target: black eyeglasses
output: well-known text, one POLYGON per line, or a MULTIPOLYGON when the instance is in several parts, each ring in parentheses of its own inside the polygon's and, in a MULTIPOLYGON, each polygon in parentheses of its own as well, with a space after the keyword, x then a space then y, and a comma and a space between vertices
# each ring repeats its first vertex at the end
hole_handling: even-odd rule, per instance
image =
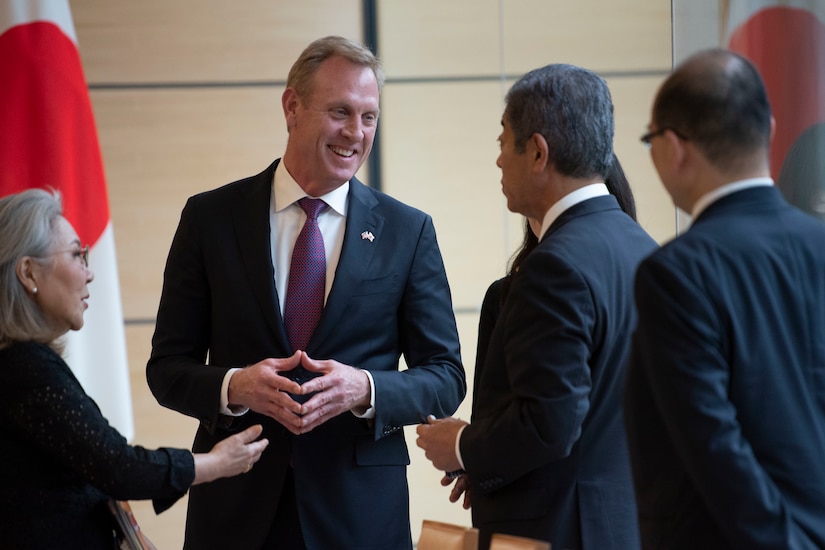
POLYGON ((82 247, 78 252, 80 258, 83 262, 84 266, 88 268, 89 264, 89 254, 90 246, 87 244, 82 247))
POLYGON ((82 261, 85 267, 89 266, 88 258, 90 246, 88 245, 81 246, 83 247, 64 250, 56 251, 44 256, 50 256, 68 252, 71 253, 82 261))
POLYGON ((678 131, 672 128, 667 127, 663 127, 658 130, 649 132, 641 136, 640 141, 647 149, 651 149, 651 142, 653 138, 662 135, 669 130, 682 140, 686 141, 689 139, 678 131))

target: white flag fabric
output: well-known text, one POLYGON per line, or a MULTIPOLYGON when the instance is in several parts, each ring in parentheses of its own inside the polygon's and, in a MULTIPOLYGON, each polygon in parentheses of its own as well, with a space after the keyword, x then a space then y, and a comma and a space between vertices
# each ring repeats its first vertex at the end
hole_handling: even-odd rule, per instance
POLYGON ((106 418, 129 440, 134 436, 134 428, 122 310, 114 244, 103 165, 88 90, 82 68, 68 0, 0 0, 0 154, 0 197, 32 187, 58 189, 62 193, 65 216, 75 228, 81 241, 90 245, 90 265, 96 276, 90 288, 89 308, 84 315, 84 328, 67 335, 66 359, 87 392, 97 402, 106 418))

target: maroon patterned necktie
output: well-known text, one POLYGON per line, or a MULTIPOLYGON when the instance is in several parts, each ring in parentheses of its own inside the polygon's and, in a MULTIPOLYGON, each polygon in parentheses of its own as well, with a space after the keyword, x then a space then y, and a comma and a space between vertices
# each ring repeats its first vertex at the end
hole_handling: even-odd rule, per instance
POLYGON ((286 293, 284 312, 284 320, 288 337, 294 350, 305 350, 311 336, 320 317, 324 301, 326 274, 326 264, 324 244, 316 217, 328 206, 323 200, 304 197, 297 202, 305 212, 307 219, 294 245, 286 293))

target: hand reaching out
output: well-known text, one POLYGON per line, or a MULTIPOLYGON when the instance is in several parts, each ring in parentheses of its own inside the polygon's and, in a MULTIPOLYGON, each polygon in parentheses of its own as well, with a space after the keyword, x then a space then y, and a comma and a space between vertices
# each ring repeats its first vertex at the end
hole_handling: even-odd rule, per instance
POLYGON ((194 453, 195 469, 195 478, 192 485, 211 481, 224 477, 229 477, 248 472, 259 459, 263 451, 268 445, 268 439, 257 439, 262 433, 262 425, 254 425, 217 443, 208 453, 194 453))

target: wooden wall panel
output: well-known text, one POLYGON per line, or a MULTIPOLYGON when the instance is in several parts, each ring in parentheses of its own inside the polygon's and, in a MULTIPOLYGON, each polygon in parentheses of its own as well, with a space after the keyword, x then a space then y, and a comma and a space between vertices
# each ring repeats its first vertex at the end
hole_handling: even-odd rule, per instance
POLYGON ((378 11, 379 41, 379 52, 385 63, 388 77, 393 78, 495 75, 500 71, 499 55, 501 46, 499 28, 498 0, 472 0, 454 1, 432 0, 383 0, 378 11))
POLYGON ((388 75, 393 78, 496 75, 500 73, 515 75, 548 63, 567 62, 602 71, 668 70, 670 66, 670 6, 668 2, 653 2, 649 0, 500 0, 480 0, 456 2, 437 0, 386 0, 379 5, 380 51, 388 67, 388 75))
POLYGON ((451 285, 455 305, 459 307, 479 305, 487 284, 502 273, 503 258, 507 249, 502 230, 503 216, 499 170, 495 164, 498 153, 497 138, 500 132, 501 88, 493 83, 440 83, 436 84, 388 84, 383 91, 382 110, 383 187, 389 194, 428 213, 433 217, 451 285))
MULTIPOLYGON (((150 341, 154 328, 154 324, 136 326, 132 325, 126 326, 126 338, 129 362, 135 426, 135 436, 132 443, 150 449, 161 447, 190 448, 198 422, 194 419, 163 407, 158 404, 147 385, 144 367, 148 359, 151 348, 150 341)), ((182 548, 187 502, 187 496, 186 495, 161 515, 155 515, 151 501, 132 501, 131 506, 143 530, 161 550, 182 548)))
POLYGON ((505 65, 507 73, 522 73, 540 65, 563 62, 582 66, 598 72, 625 72, 659 70, 669 70, 671 66, 670 31, 670 2, 645 0, 530 0, 515 2, 505 2, 503 14, 505 65))
MULTIPOLYGON (((471 525, 470 511, 462 508, 461 503, 451 503, 448 498, 451 487, 442 487, 440 483, 443 473, 435 469, 415 442, 417 437, 414 426, 407 426, 404 430, 411 461, 407 474, 410 493, 410 520, 413 542, 418 540, 423 519, 432 519, 462 525, 471 525)), ((476 353, 476 345, 478 329, 478 315, 474 313, 458 313, 456 319, 462 350, 462 358, 466 366, 467 374, 467 397, 456 412, 455 417, 469 421, 471 416, 474 365, 476 353)))
POLYGON ((607 79, 613 98, 616 129, 614 144, 614 148, 629 179, 636 203, 639 222, 655 240, 661 243, 671 239, 675 233, 675 208, 659 180, 648 151, 638 138, 646 132, 650 117, 650 112, 655 94, 665 76, 655 77, 611 78, 607 79))
POLYGON ((107 177, 112 218, 117 246, 124 314, 127 319, 154 318, 159 299, 166 256, 184 204, 189 196, 259 172, 280 155, 284 148, 287 136, 280 104, 281 88, 226 88, 95 91, 92 95, 107 177))
POLYGON ((71 4, 87 80, 91 83, 193 82, 198 81, 214 82, 271 80, 284 81, 291 65, 302 49, 315 38, 331 33, 358 39, 362 35, 360 0, 305 0, 299 1, 245 0, 237 2, 190 0, 143 0, 136 2, 89 0, 72 0, 71 4))

